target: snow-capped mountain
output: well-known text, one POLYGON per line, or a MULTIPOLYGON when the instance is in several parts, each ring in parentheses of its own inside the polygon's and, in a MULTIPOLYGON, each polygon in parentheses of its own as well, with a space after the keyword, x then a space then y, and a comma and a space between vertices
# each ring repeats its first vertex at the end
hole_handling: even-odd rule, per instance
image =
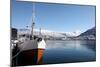
POLYGON ((82 33, 80 31, 77 31, 73 32, 66 32, 66 35, 70 37, 74 37, 80 35, 82 33))
MULTIPOLYGON (((72 37, 80 35, 80 31, 70 32, 59 32, 53 31, 42 29, 34 29, 34 35, 40 35, 45 36, 58 37, 72 37)), ((29 29, 19 29, 18 32, 19 36, 21 34, 31 34, 31 30, 29 29)))
POLYGON ((86 31, 80 34, 77 38, 80 39, 90 39, 95 40, 96 38, 96 27, 92 27, 94 28, 89 29, 86 31))

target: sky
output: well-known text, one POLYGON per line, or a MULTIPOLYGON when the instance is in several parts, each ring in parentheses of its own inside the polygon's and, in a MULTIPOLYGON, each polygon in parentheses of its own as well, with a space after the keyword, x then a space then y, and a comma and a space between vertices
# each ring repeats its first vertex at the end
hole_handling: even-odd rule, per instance
POLYGON ((95 6, 90 6, 86 5, 88 6, 84 5, 86 6, 79 5, 63 4, 43 3, 37 3, 33 4, 32 2, 17 2, 13 1, 12 4, 12 12, 11 23, 12 27, 19 28, 26 28, 26 26, 31 26, 32 20, 32 14, 33 16, 32 12, 34 12, 35 17, 34 20, 35 24, 35 28, 40 28, 52 31, 63 32, 72 32, 79 31, 83 32, 95 26, 95 6))

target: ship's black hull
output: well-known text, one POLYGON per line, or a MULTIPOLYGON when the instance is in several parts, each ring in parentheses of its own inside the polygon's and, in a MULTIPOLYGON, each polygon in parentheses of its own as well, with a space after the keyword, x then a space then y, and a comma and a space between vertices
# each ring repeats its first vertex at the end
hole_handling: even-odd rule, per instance
POLYGON ((12 59, 12 65, 13 67, 16 66, 20 66, 33 65, 42 64, 43 58, 44 49, 33 49, 31 50, 26 50, 19 53, 19 55, 12 59))

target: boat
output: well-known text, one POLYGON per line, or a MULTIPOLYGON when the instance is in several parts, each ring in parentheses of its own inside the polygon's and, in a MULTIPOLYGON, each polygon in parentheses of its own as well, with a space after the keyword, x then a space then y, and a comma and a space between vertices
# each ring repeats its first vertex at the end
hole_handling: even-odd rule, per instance
MULTIPOLYGON (((31 65, 34 64, 42 64, 43 59, 43 55, 45 50, 46 43, 45 43, 44 39, 43 39, 40 37, 34 36, 34 39, 27 39, 20 45, 17 47, 19 48, 21 52, 20 53, 21 58, 24 58, 21 60, 25 60, 22 62, 25 64, 31 65), (24 63, 24 62, 25 62, 26 63, 24 63)), ((20 62, 19 64, 21 64, 20 62)))
MULTIPOLYGON (((22 35, 24 36, 19 39, 18 40, 18 41, 15 46, 18 50, 16 54, 15 52, 14 55, 12 57, 13 61, 12 59, 12 65, 16 66, 27 65, 32 65, 36 64, 34 65, 38 64, 42 64, 44 52, 46 47, 45 39, 44 41, 43 37, 39 36, 35 36, 34 33, 34 28, 35 24, 32 18, 32 24, 31 29, 32 27, 31 31, 31 35, 28 37, 27 37, 24 35, 22 35)), ((16 50, 15 51, 16 53, 16 50)))

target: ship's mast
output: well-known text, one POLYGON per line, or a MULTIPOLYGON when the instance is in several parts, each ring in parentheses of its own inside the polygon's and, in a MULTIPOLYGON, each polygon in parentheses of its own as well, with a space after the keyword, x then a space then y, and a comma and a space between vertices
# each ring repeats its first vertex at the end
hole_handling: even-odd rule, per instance
POLYGON ((34 36, 34 28, 35 24, 36 23, 32 22, 32 32, 31 30, 32 39, 34 36))
POLYGON ((42 36, 41 33, 41 29, 40 27, 39 32, 40 38, 42 36))
POLYGON ((33 7, 32 16, 32 24, 31 29, 32 27, 31 34, 33 39, 34 35, 34 31, 35 21, 34 23, 35 16, 35 12, 34 14, 35 10, 34 11, 35 7, 33 3, 33 7))

